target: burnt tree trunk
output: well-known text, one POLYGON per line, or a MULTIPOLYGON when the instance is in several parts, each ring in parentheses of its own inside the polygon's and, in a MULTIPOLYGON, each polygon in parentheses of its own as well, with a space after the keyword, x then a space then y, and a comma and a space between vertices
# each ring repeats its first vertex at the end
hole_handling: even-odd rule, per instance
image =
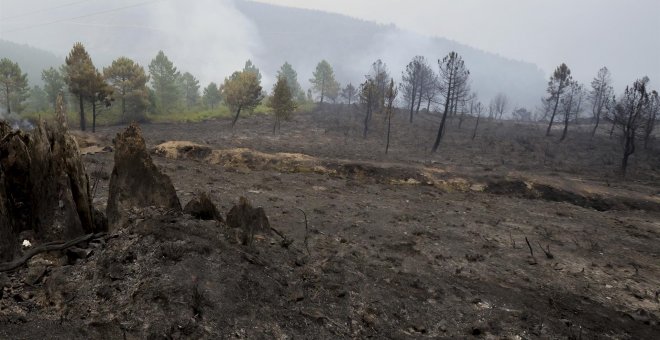
POLYGON ((86 129, 86 119, 84 109, 84 99, 82 94, 80 95, 79 96, 80 118, 80 129, 83 131, 87 130, 86 129))
POLYGON ((627 171, 629 156, 633 154, 635 151, 635 137, 634 130, 632 130, 632 135, 630 132, 626 134, 625 139, 624 151, 621 166, 622 175, 625 177, 627 171))
MULTIPOLYGON (((447 95, 446 97, 444 111, 441 122, 436 139, 432 148, 432 152, 436 152, 440 144, 441 140, 443 136, 447 115, 450 109, 450 104, 452 92, 452 82, 450 81, 447 88, 447 95)), ((450 79, 452 79, 451 76, 450 74, 450 79)))
POLYGON ((553 124, 554 120, 557 110, 560 98, 558 94, 555 103, 550 120, 546 133, 546 136, 550 136, 551 129, 553 124))
POLYGON ((240 105, 237 110, 236 114, 233 120, 232 121, 231 127, 234 128, 235 124, 236 124, 240 114, 241 109, 240 105))
POLYGON ((479 126, 480 115, 478 115, 477 118, 475 126, 472 137, 472 141, 473 140, 476 138, 478 126, 479 126))

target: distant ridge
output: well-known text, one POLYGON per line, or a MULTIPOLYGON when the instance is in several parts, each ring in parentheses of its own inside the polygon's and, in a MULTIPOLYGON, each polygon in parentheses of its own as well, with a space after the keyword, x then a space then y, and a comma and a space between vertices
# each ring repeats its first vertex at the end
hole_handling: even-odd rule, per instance
POLYGON ((393 25, 384 25, 353 18, 344 15, 313 10, 292 8, 250 1, 236 1, 236 7, 255 23, 261 36, 264 47, 258 55, 257 61, 267 70, 275 70, 284 59, 293 64, 297 69, 304 70, 302 79, 307 80, 314 64, 324 57, 334 66, 340 81, 357 83, 363 81, 363 76, 369 69, 370 64, 378 58, 382 59, 389 67, 395 80, 399 80, 404 66, 416 55, 423 55, 437 68, 437 59, 442 59, 449 51, 455 51, 461 54, 471 72, 472 84, 473 89, 478 92, 482 101, 488 101, 500 91, 510 96, 511 105, 519 104, 530 106, 536 105, 543 94, 546 81, 544 72, 536 65, 506 58, 441 37, 431 38, 401 30, 393 25))
MULTIPOLYGON (((264 75, 264 87, 269 90, 280 66, 287 60, 298 73, 298 79, 304 89, 310 88, 309 79, 316 64, 322 59, 328 60, 334 67, 338 80, 343 84, 350 82, 356 85, 362 82, 372 63, 379 58, 387 64, 395 81, 399 81, 406 64, 416 55, 424 55, 437 71, 437 61, 453 50, 461 54, 471 74, 472 88, 486 105, 499 91, 510 97, 510 106, 523 105, 531 109, 538 105, 546 84, 545 73, 534 64, 509 59, 441 37, 429 37, 402 30, 393 25, 385 25, 327 12, 286 7, 242 0, 230 2, 205 0, 190 2, 162 2, 88 19, 11 33, 4 38, 40 47, 62 56, 66 55, 74 42, 79 41, 85 44, 97 67, 101 69, 119 56, 127 56, 146 67, 159 50, 163 50, 181 71, 189 71, 201 80, 204 85, 210 81, 220 82, 251 57, 264 75), (176 7, 168 9, 164 5, 176 7)), ((25 46, 0 40, 0 57, 8 57, 17 61, 28 75, 31 84, 39 84, 41 69, 62 64, 64 59, 52 53, 25 46)), ((80 13, 92 13, 111 6, 106 3, 86 3, 86 8, 80 13)))
POLYGON ((4 58, 8 58, 18 63, 24 73, 28 73, 28 79, 30 86, 41 85, 43 82, 41 78, 41 73, 43 69, 50 67, 58 67, 65 62, 63 59, 50 52, 24 44, 19 44, 4 40, 0 40, 0 59, 4 58))

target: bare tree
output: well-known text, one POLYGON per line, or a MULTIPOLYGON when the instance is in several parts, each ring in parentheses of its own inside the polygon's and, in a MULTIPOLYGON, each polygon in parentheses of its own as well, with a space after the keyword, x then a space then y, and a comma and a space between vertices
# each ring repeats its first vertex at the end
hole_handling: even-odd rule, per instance
POLYGON ((592 112, 595 123, 592 133, 592 138, 595 134, 599 125, 601 117, 608 106, 608 102, 612 99, 613 91, 611 84, 611 76, 607 67, 603 67, 599 71, 596 77, 592 80, 591 85, 592 88, 589 94, 589 99, 592 106, 592 112))
POLYGON ((636 140, 641 137, 648 121, 651 100, 646 88, 649 81, 648 76, 642 79, 635 81, 633 85, 626 88, 624 93, 620 100, 616 103, 613 113, 612 119, 615 125, 620 127, 622 133, 623 153, 621 168, 622 175, 625 176, 627 170, 629 157, 636 151, 636 140))
POLYGON ((375 105, 374 109, 378 112, 382 112, 385 107, 385 100, 388 83, 388 79, 390 79, 389 71, 386 64, 379 59, 372 64, 372 69, 369 75, 374 83, 376 92, 375 105))
POLYGON ((443 89, 442 94, 444 98, 444 110, 437 136, 432 149, 433 152, 437 151, 444 133, 447 116, 452 108, 460 98, 459 95, 465 93, 468 88, 469 70, 466 68, 462 59, 457 53, 452 51, 442 60, 438 60, 439 68, 439 84, 441 89, 443 89))
POLYGON ((386 148, 385 152, 387 155, 389 148, 390 143, 391 125, 391 120, 394 113, 394 102, 398 94, 398 90, 394 83, 394 79, 391 79, 389 87, 386 94, 386 112, 388 123, 387 137, 386 148))
POLYGON ((459 117, 458 129, 462 129, 461 128, 466 116, 466 110, 467 112, 468 110, 470 115, 474 115, 474 113, 475 107, 478 101, 477 99, 477 95, 475 92, 471 93, 469 97, 463 102, 465 107, 461 111, 461 113, 459 117))
POLYGON ((504 113, 508 106, 508 98, 504 93, 499 93, 493 98, 492 102, 492 106, 495 113, 496 117, 501 120, 504 113))
POLYGON ((473 141, 476 137, 480 119, 481 116, 484 108, 481 102, 477 102, 475 106, 474 107, 474 111, 477 115, 477 117, 473 133, 472 138, 473 141))
POLYGON ((657 91, 653 90, 650 95, 649 101, 650 99, 649 107, 648 118, 644 133, 644 148, 648 149, 650 139, 655 128, 656 122, 660 113, 660 99, 659 95, 657 91))
POLYGON ((430 101, 429 97, 435 97, 434 91, 437 93, 437 76, 430 65, 423 59, 421 64, 419 82, 419 88, 416 107, 415 114, 418 114, 422 103, 424 100, 428 100, 427 105, 430 109, 430 101))
POLYGON ((341 91, 341 97, 345 99, 349 107, 354 100, 357 95, 357 91, 355 87, 350 83, 349 82, 341 91))
POLYGON ((577 118, 580 112, 584 94, 583 86, 576 81, 570 83, 564 96, 561 100, 561 109, 563 113, 564 117, 564 127, 560 141, 562 141, 566 138, 570 121, 572 117, 577 118))
POLYGON ((364 138, 367 138, 368 132, 369 123, 373 114, 374 109, 377 107, 377 93, 378 89, 376 83, 371 77, 367 76, 367 78, 364 83, 361 84, 360 89, 360 100, 365 110, 365 115, 363 135, 364 138))
POLYGON ((433 70, 429 67, 431 77, 428 81, 428 85, 424 91, 422 91, 421 97, 426 103, 426 110, 430 113, 431 108, 431 104, 436 102, 435 100, 438 95, 439 91, 438 81, 438 77, 433 70))
POLYGON ((425 61, 423 56, 415 56, 411 62, 409 62, 402 74, 402 80, 400 84, 400 89, 403 94, 403 98, 409 111, 410 115, 409 122, 412 123, 415 110, 415 105, 419 90, 422 65, 425 61))
POLYGON ((550 112, 550 121, 546 132, 546 136, 550 135, 551 130, 559 105, 561 99, 566 89, 570 84, 572 80, 571 71, 565 63, 563 63, 557 67, 550 79, 547 90, 549 97, 544 99, 550 112))

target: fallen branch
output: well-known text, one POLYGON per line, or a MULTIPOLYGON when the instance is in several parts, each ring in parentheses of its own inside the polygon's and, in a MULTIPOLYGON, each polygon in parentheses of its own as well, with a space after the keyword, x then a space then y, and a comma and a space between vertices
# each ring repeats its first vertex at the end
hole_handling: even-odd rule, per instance
POLYGON ((294 240, 287 238, 284 234, 273 227, 270 227, 271 230, 275 233, 282 238, 282 245, 284 248, 288 248, 294 241, 294 240))
POLYGON ((52 251, 60 251, 90 240, 99 238, 105 236, 106 233, 99 233, 95 234, 88 234, 71 240, 66 242, 60 241, 48 242, 31 249, 20 258, 10 262, 0 264, 0 272, 5 272, 14 270, 20 267, 33 257, 41 253, 52 251))
POLYGON ((537 262, 534 256, 532 247, 527 237, 525 237, 525 240, 527 244, 530 251, 531 257, 533 262, 531 262, 529 263, 533 265, 538 263, 537 262))
POLYGON ((538 245, 544 253, 548 259, 553 259, 554 257, 555 256, 551 253, 550 252, 549 247, 549 243, 547 246, 547 250, 543 248, 541 244, 538 241, 537 243, 538 245))
POLYGON ((305 228, 304 245, 309 256, 310 254, 310 252, 308 244, 308 223, 307 216, 304 210, 303 210, 299 208, 295 208, 298 210, 302 212, 304 216, 305 222, 305 228))

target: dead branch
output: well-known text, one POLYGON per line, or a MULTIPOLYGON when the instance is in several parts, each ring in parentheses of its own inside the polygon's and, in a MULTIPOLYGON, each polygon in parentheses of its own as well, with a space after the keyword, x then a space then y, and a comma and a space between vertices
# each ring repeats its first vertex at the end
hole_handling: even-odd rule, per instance
POLYGON ((282 238, 282 245, 284 248, 288 248, 294 241, 294 240, 287 238, 284 234, 273 227, 270 227, 271 230, 275 233, 282 238))
POLYGON ((0 264, 0 272, 5 272, 15 270, 24 264, 33 257, 41 253, 52 251, 60 251, 90 240, 103 237, 107 233, 98 233, 96 234, 88 234, 71 240, 67 242, 60 241, 48 242, 31 249, 20 258, 11 262, 0 264))
POLYGON ((531 257, 533 262, 531 262, 529 263, 533 265, 538 263, 537 262, 534 256, 533 251, 533 250, 529 241, 527 237, 525 237, 525 240, 527 244, 530 251, 531 257))
POLYGON ((305 222, 305 229, 304 244, 307 252, 309 256, 310 254, 310 252, 308 244, 308 232, 309 234, 308 226, 308 222, 307 215, 304 210, 303 210, 299 208, 295 208, 298 210, 302 212, 304 216, 305 222))
POLYGON ((537 244, 541 249, 544 253, 548 259, 553 259, 554 257, 554 255, 550 252, 549 247, 549 243, 547 246, 547 250, 543 248, 541 244, 538 241, 537 244))

